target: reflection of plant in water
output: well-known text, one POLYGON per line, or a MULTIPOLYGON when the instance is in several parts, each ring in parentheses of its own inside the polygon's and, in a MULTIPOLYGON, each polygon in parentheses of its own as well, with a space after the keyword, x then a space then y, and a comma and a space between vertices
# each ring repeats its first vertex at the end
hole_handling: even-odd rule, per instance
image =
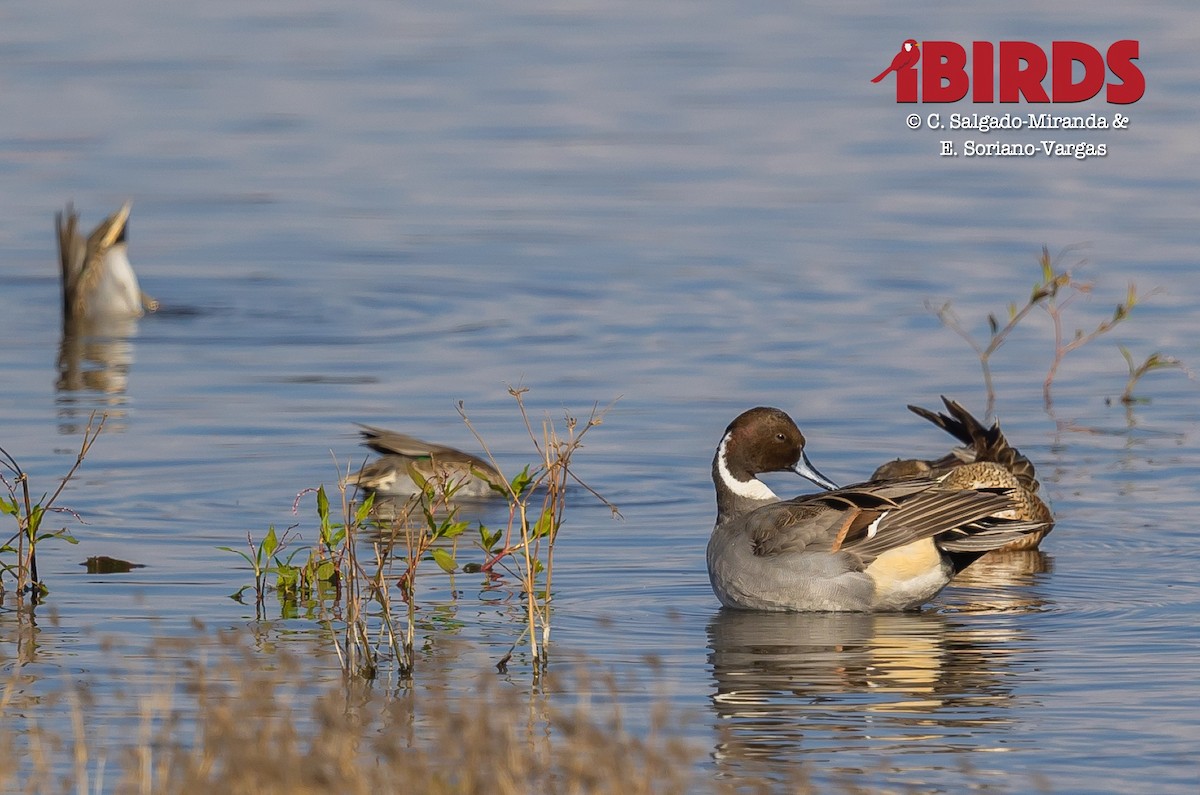
POLYGON ((75 461, 52 494, 43 493, 37 501, 32 500, 28 475, 8 451, 0 447, 0 459, 11 478, 0 473, 0 479, 8 493, 8 498, 0 497, 0 513, 14 517, 17 521, 17 530, 7 541, 0 545, 0 554, 16 554, 16 563, 0 562, 0 594, 4 593, 4 575, 12 576, 16 581, 18 595, 31 594, 34 602, 49 591, 39 576, 36 555, 38 544, 49 539, 58 539, 73 544, 78 543, 65 527, 52 531, 42 531, 42 524, 47 512, 67 513, 79 519, 70 509, 56 507, 55 503, 84 460, 91 447, 102 431, 108 415, 102 415, 97 423, 94 411, 90 417, 75 461))
MULTIPOLYGON (((1070 353, 1112 330, 1127 318, 1141 300, 1134 284, 1129 285, 1124 301, 1118 302, 1111 318, 1100 322, 1091 330, 1076 329, 1070 339, 1066 339, 1063 330, 1065 310, 1081 296, 1091 295, 1093 283, 1076 280, 1071 269, 1061 269, 1044 246, 1040 259, 1041 279, 1034 286, 1029 297, 1022 306, 1010 302, 1005 323, 1002 327, 995 314, 988 314, 989 336, 986 346, 979 342, 967 329, 948 301, 937 307, 927 302, 927 306, 949 328, 965 340, 979 357, 987 398, 986 417, 994 416, 995 391, 991 368, 991 358, 1021 321, 1036 307, 1042 308, 1052 320, 1054 331, 1054 355, 1043 383, 1043 396, 1047 411, 1053 407, 1052 387, 1064 358, 1070 353)), ((1128 350, 1121 346, 1121 351, 1129 366, 1130 377, 1120 400, 1127 405, 1134 402, 1132 391, 1139 379, 1149 372, 1169 368, 1184 368, 1180 360, 1157 353, 1152 354, 1137 366, 1128 350)))
POLYGON ((444 633, 456 633, 465 628, 468 624, 457 616, 458 607, 456 603, 452 603, 435 605, 432 609, 418 625, 421 630, 444 633))

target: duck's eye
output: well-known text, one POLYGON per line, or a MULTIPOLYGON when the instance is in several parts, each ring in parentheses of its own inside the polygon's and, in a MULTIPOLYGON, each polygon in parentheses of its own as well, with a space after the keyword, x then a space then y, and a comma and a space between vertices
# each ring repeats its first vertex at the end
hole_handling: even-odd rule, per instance
POLYGON ((776 434, 776 438, 778 441, 785 442, 786 440, 786 435, 781 432, 780 432, 776 434))

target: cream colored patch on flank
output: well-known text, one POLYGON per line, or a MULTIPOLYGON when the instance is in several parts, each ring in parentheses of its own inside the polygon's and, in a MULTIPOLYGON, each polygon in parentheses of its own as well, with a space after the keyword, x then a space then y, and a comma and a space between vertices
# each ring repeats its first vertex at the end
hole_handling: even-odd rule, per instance
MULTIPOLYGON (((898 548, 889 550, 877 557, 865 571, 875 580, 878 592, 885 593, 900 585, 928 576, 940 580, 943 576, 941 569, 941 554, 930 537, 898 548)), ((906 585, 906 589, 911 588, 912 584, 906 585)))

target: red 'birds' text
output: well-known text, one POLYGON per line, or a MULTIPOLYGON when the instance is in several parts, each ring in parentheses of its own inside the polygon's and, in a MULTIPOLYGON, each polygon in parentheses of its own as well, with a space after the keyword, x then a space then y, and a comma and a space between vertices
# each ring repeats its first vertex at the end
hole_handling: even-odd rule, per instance
POLYGON ((1073 41, 1054 41, 1048 54, 1038 45, 1025 41, 972 42, 970 72, 967 67, 967 49, 954 41, 927 41, 922 44, 922 55, 918 68, 906 68, 896 72, 896 102, 952 103, 964 99, 969 92, 974 103, 1015 103, 1023 100, 1029 103, 1075 103, 1093 99, 1104 89, 1106 101, 1111 104, 1131 104, 1141 99, 1145 92, 1145 77, 1135 62, 1139 57, 1139 41, 1122 40, 1112 43, 1104 54, 1089 44, 1073 41), (1051 81, 1049 94, 1043 84, 1048 74, 1051 81), (1083 70, 1076 80, 1076 63, 1083 70))

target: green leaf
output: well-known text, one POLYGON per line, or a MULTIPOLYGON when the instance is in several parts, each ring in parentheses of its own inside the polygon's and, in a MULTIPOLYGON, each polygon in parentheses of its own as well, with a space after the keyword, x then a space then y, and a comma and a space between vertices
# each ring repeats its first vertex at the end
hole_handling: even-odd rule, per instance
POLYGON ((362 524, 367 518, 372 510, 375 498, 375 493, 371 491, 359 506, 356 512, 355 518, 357 524, 362 524))
POLYGON ((276 577, 277 589, 287 591, 294 590, 298 580, 299 570, 294 567, 282 565, 276 567, 276 577))
POLYGON ((44 510, 41 505, 36 505, 31 512, 29 516, 29 521, 27 531, 30 538, 35 538, 42 518, 44 514, 44 510))
POLYGON ((427 492, 423 494, 422 505, 422 511, 426 527, 432 529, 437 527, 437 520, 432 511, 432 505, 433 497, 427 492))
POLYGON ((337 525, 337 531, 325 534, 325 539, 326 547, 330 550, 336 550, 341 544, 346 535, 346 528, 342 525, 337 525))
POLYGON ((438 548, 432 550, 432 557, 439 567, 446 573, 453 573, 457 567, 457 565, 453 555, 445 549, 438 548))
POLYGON ((73 545, 76 545, 80 542, 64 529, 53 532, 41 534, 37 537, 36 541, 40 543, 43 540, 53 538, 61 540, 73 545))
POLYGON ((317 495, 317 505, 318 517, 324 520, 328 518, 329 514, 329 501, 323 485, 318 488, 317 495))
POLYGON ((519 498, 526 490, 532 482, 528 464, 526 465, 521 472, 516 475, 512 480, 510 484, 512 490, 519 498))
POLYGON ((540 538, 552 533, 555 529, 554 513, 551 507, 547 507, 539 517, 533 529, 533 538, 540 538))
POLYGON ((253 558, 243 550, 236 549, 226 546, 218 546, 217 549, 220 550, 230 552, 240 556, 252 567, 254 566, 255 562, 253 558))
POLYGON ((296 555, 300 553, 305 550, 298 548, 290 552, 286 559, 284 563, 279 565, 286 565, 290 566, 294 564, 292 562, 296 555))
POLYGON ((270 527, 260 546, 260 559, 270 559, 278 548, 279 544, 278 539, 273 526, 270 527))
POLYGON ((325 582, 329 582, 333 580, 336 574, 336 568, 331 561, 324 561, 316 567, 316 576, 319 581, 325 582))
POLYGON ((1148 359, 1148 363, 1152 369, 1173 368, 1183 369, 1184 366, 1182 360, 1172 356, 1164 356, 1156 352, 1148 359))
POLYGON ((480 523, 479 530, 481 545, 485 551, 490 553, 503 534, 501 529, 498 529, 494 532, 489 532, 485 526, 480 523))
POLYGON ((454 538, 462 534, 469 526, 469 522, 465 521, 453 521, 447 520, 440 525, 436 530, 434 534, 434 538, 454 538))

